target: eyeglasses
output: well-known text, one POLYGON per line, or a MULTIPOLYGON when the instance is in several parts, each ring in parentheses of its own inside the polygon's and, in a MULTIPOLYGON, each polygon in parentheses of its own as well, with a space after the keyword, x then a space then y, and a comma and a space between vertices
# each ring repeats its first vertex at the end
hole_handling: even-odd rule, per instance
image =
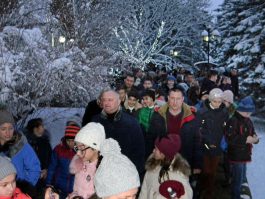
POLYGON ((75 145, 74 148, 73 148, 76 153, 79 151, 82 153, 86 150, 91 148, 92 147, 87 147, 83 149, 79 149, 78 146, 75 145))

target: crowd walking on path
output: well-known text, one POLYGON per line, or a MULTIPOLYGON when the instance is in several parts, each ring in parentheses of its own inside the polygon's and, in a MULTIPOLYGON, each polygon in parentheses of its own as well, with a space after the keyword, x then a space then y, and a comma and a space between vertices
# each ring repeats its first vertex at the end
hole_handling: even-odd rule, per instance
MULTIPOLYGON (((251 96, 240 96, 238 82, 237 71, 232 69, 221 74, 214 69, 208 70, 206 77, 196 77, 190 70, 168 71, 163 69, 144 71, 136 69, 124 75, 124 79, 116 84, 114 88, 107 88, 102 90, 97 99, 93 99, 88 103, 83 117, 76 115, 66 119, 64 135, 53 150, 50 143, 50 137, 53 132, 47 132, 42 118, 36 118, 30 119, 24 129, 16 129, 16 124, 10 110, 1 108, 0 113, 0 199, 37 199, 41 198, 50 199, 135 199, 160 199, 164 198, 183 199, 214 199, 220 197, 216 194, 216 177, 221 164, 224 177, 224 184, 229 190, 229 199, 242 199, 242 184, 247 182, 246 173, 246 164, 250 162, 253 145, 259 142, 257 135, 250 117, 251 113, 255 112, 255 104, 251 96)), ((250 192, 246 193, 251 198, 250 192)))

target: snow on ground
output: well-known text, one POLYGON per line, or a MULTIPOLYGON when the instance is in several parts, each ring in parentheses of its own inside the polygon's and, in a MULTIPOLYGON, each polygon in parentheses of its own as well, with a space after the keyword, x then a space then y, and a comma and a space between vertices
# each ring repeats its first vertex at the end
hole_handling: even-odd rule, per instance
POLYGON ((260 142, 258 144, 254 145, 252 153, 252 162, 248 164, 247 169, 247 176, 249 184, 252 194, 252 198, 255 199, 264 199, 264 191, 265 185, 264 187, 265 169, 265 158, 264 154, 265 144, 265 120, 261 119, 253 118, 254 123, 256 132, 260 138, 260 142))

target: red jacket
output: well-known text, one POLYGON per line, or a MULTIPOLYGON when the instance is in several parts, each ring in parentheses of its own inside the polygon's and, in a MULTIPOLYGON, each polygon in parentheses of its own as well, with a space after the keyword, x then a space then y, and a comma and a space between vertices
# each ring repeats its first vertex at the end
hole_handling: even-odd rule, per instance
POLYGON ((21 192, 22 191, 18 188, 16 188, 12 197, 6 196, 0 196, 0 199, 31 199, 31 197, 21 192))

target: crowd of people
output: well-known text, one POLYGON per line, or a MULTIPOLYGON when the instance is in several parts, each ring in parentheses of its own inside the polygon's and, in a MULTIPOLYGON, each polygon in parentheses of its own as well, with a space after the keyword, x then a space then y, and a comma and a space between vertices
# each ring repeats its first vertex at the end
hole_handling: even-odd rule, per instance
POLYGON ((222 74, 210 69, 205 77, 197 77, 190 71, 183 70, 168 72, 164 70, 144 72, 138 69, 124 75, 124 80, 116 84, 114 89, 103 89, 98 98, 89 102, 82 119, 76 115, 67 119, 65 126, 65 133, 60 142, 53 150, 50 144, 50 135, 45 129, 42 118, 36 118, 29 120, 25 129, 15 130, 15 122, 10 112, 4 109, 0 109, 0 199, 25 198, 43 198, 50 199, 54 198, 73 199, 81 198, 86 199, 131 199, 135 198, 146 199, 172 198, 177 199, 215 199, 215 183, 218 167, 222 161, 224 171, 225 183, 230 187, 232 199, 240 199, 242 185, 246 180, 246 163, 251 161, 251 155, 252 145, 260 142, 250 119, 251 113, 255 112, 255 105, 251 96, 239 97, 237 71, 233 69, 222 74))

